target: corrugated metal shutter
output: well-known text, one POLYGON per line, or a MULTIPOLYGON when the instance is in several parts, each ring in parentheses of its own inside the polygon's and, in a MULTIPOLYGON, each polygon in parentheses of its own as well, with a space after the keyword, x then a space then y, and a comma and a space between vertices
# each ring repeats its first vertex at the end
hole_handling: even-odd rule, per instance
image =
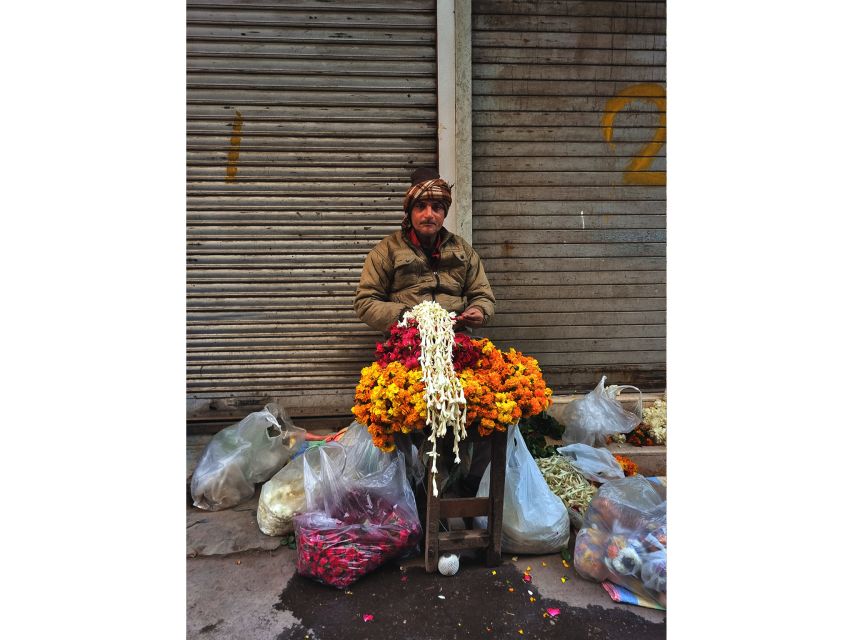
POLYGON ((377 337, 352 311, 352 300, 365 255, 375 243, 400 225, 402 198, 413 166, 437 164, 435 2, 416 0, 325 1, 204 0, 187 5, 187 227, 188 421, 196 426, 243 416, 271 397, 283 396, 293 416, 347 414, 361 367, 370 362, 377 337))
POLYGON ((511 345, 537 357, 551 386, 562 393, 588 390, 605 373, 613 383, 633 383, 648 390, 665 388, 665 2, 579 2, 475 0, 472 7, 472 45, 473 243, 483 258, 499 304, 490 335, 502 347, 511 345))

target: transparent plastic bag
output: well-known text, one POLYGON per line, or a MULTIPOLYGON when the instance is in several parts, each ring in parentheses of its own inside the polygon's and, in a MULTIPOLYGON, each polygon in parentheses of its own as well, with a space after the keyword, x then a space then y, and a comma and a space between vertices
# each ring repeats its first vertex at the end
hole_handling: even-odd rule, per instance
POLYGON ((257 511, 257 519, 260 531, 268 536, 282 536, 294 532, 293 520, 295 516, 305 511, 307 506, 304 484, 303 459, 296 458, 291 460, 267 482, 262 486, 257 511))
POLYGON ((587 479, 599 483, 605 482, 625 477, 622 467, 610 451, 606 448, 596 448, 583 444, 578 443, 559 447, 555 450, 567 458, 573 466, 587 479))
POLYGON ((297 549, 297 570, 299 574, 338 588, 344 588, 390 559, 404 554, 416 548, 422 532, 413 493, 406 476, 405 460, 402 452, 383 453, 371 445, 378 455, 371 451, 359 458, 360 429, 369 435, 360 424, 349 442, 337 443, 311 449, 306 452, 303 469, 306 499, 306 512, 294 518, 297 549))
POLYGON ((191 492, 194 506, 206 510, 214 511, 232 507, 251 498, 254 494, 256 483, 265 481, 282 468, 304 441, 305 430, 295 426, 281 407, 271 403, 262 410, 250 414, 238 423, 222 430, 216 434, 205 449, 193 474, 191 482, 191 492))
MULTIPOLYGON (((559 421, 566 425, 562 438, 565 444, 581 443, 596 447, 601 447, 607 445, 607 437, 620 433, 629 433, 641 422, 641 417, 631 412, 625 411, 617 398, 620 391, 629 388, 636 389, 636 387, 613 385, 605 389, 606 376, 603 376, 595 389, 581 398, 563 405, 557 405, 551 411, 559 421)), ((642 408, 642 394, 638 405, 642 408)))
MULTIPOLYGON (((527 447, 517 425, 511 425, 508 431, 502 533, 502 550, 513 553, 540 554, 557 552, 567 546, 570 534, 570 521, 567 509, 563 502, 552 492, 527 447)), ((489 496, 491 463, 488 464, 480 482, 477 497, 489 496)), ((474 519, 477 527, 486 528, 488 523, 487 517, 479 517, 474 519)))
POLYGON ((586 512, 583 525, 576 538, 574 554, 574 567, 583 578, 600 582, 606 580, 619 584, 638 594, 648 597, 666 607, 666 499, 644 476, 633 476, 608 482, 601 486, 586 512))

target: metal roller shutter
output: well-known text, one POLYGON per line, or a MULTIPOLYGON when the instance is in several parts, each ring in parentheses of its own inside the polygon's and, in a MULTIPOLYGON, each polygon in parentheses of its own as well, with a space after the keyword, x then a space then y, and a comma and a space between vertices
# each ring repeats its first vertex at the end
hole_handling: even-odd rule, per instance
POLYGON ((605 373, 613 383, 634 384, 648 390, 665 388, 665 337, 666 297, 665 218, 665 2, 580 2, 475 0, 472 7, 472 174, 473 242, 483 258, 499 304, 489 335, 503 348, 511 345, 537 357, 552 388, 561 392, 586 391, 605 373))
POLYGON ((403 197, 413 165, 437 165, 435 2, 418 0, 323 1, 207 0, 187 3, 187 361, 188 425, 198 430, 241 417, 271 397, 283 396, 292 415, 335 416, 348 413, 360 368, 371 361, 377 335, 357 319, 351 307, 364 256, 376 242, 399 226, 403 197))

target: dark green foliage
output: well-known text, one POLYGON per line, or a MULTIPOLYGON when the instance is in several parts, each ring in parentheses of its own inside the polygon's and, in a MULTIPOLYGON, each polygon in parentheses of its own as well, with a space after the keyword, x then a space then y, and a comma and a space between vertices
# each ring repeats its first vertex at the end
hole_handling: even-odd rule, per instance
POLYGON ((519 428, 522 436, 532 456, 536 458, 549 457, 556 454, 556 446, 546 444, 545 436, 555 439, 561 439, 565 426, 544 411, 529 418, 522 418, 519 422, 519 428))

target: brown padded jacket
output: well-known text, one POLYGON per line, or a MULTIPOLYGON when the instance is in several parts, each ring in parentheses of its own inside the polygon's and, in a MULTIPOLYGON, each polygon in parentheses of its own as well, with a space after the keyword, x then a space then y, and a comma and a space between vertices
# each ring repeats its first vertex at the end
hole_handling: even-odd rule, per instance
POLYGON ((434 272, 423 250, 414 246, 399 230, 380 241, 367 256, 354 300, 354 308, 359 318, 374 329, 388 334, 392 325, 399 320, 403 312, 426 300, 434 300, 449 312, 460 313, 470 306, 478 306, 483 312, 486 324, 495 313, 495 299, 479 256, 464 239, 441 228, 442 241, 438 268, 434 272))

